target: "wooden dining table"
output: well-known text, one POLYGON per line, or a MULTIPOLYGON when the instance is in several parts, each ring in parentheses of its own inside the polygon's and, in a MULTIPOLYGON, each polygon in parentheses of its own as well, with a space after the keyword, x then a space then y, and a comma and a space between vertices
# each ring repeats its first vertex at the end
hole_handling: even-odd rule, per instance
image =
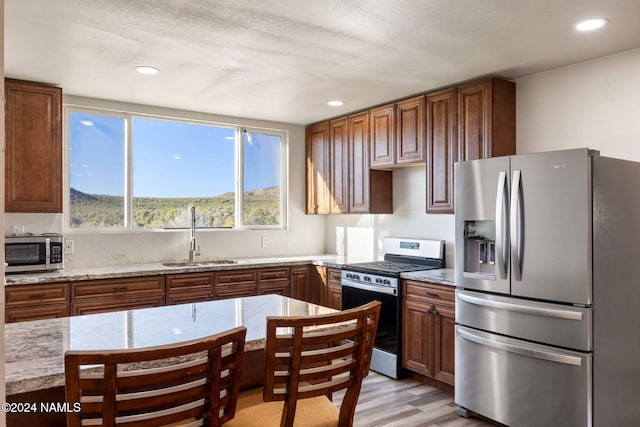
POLYGON ((278 295, 263 295, 257 296, 96 314, 5 324, 5 377, 7 400, 7 426, 48 426, 65 425, 65 410, 73 410, 75 402, 65 402, 64 389, 64 353, 70 349, 77 350, 133 349, 168 344, 201 338, 240 326, 246 326, 245 359, 242 376, 241 389, 262 385, 266 323, 267 316, 300 316, 332 313, 337 310, 278 295))

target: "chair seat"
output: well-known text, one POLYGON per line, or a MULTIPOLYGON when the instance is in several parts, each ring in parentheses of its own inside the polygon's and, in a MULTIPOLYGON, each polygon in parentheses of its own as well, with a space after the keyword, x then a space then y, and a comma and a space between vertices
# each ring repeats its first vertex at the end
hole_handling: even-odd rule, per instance
MULTIPOLYGON (((284 403, 283 401, 264 402, 262 396, 262 386, 239 393, 235 417, 224 425, 227 427, 271 427, 280 425, 284 403)), ((297 405, 294 427, 334 427, 338 426, 339 410, 326 396, 318 396, 313 398, 298 400, 297 405)))

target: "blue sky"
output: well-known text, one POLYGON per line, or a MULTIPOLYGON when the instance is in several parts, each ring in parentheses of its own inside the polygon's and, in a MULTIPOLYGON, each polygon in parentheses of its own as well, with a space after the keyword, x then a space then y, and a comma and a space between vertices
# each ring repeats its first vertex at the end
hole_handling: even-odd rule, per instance
MULTIPOLYGON (((134 117, 132 128, 133 152, 133 187, 134 197, 208 197, 234 191, 234 145, 235 129, 134 117)), ((124 152, 125 120, 121 118, 89 114, 71 113, 70 121, 71 139, 71 187, 83 192, 93 194, 124 195, 124 152)), ((279 166, 280 162, 279 137, 256 134, 244 134, 245 160, 245 191, 279 185, 279 166)))

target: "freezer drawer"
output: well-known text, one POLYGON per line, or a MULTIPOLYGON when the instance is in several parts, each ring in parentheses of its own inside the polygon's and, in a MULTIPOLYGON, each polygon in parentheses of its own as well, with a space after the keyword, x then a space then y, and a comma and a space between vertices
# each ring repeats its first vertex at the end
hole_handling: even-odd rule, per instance
POLYGON ((487 333, 456 325, 455 351, 455 401, 459 406, 509 426, 530 427, 546 426, 583 427, 592 425, 592 354, 563 350, 487 333))
POLYGON ((591 351, 593 347, 593 333, 592 308, 579 307, 541 302, 463 290, 459 289, 456 292, 456 323, 474 328, 497 333, 504 335, 566 348, 582 351, 591 351))

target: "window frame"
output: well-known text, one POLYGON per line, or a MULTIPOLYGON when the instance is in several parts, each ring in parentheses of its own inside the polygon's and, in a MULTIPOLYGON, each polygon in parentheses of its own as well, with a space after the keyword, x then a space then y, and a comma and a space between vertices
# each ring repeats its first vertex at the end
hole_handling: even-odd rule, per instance
POLYGON ((285 129, 280 129, 235 123, 223 123, 218 121, 192 118, 185 115, 173 115, 150 113, 138 110, 130 110, 96 107, 71 103, 63 103, 63 209, 62 220, 64 233, 80 234, 101 233, 150 233, 183 231, 183 228, 171 228, 141 229, 133 227, 133 159, 132 122, 134 118, 140 118, 228 128, 235 130, 234 181, 235 203, 235 225, 231 228, 198 228, 202 231, 285 230, 289 229, 288 213, 289 199, 289 132, 285 129), (70 119, 71 113, 95 114, 124 119, 125 123, 124 160, 124 227, 94 227, 78 228, 70 226, 70 167, 71 153, 70 119), (248 225, 243 223, 243 210, 244 132, 258 133, 279 136, 281 141, 280 158, 280 225, 248 225))

